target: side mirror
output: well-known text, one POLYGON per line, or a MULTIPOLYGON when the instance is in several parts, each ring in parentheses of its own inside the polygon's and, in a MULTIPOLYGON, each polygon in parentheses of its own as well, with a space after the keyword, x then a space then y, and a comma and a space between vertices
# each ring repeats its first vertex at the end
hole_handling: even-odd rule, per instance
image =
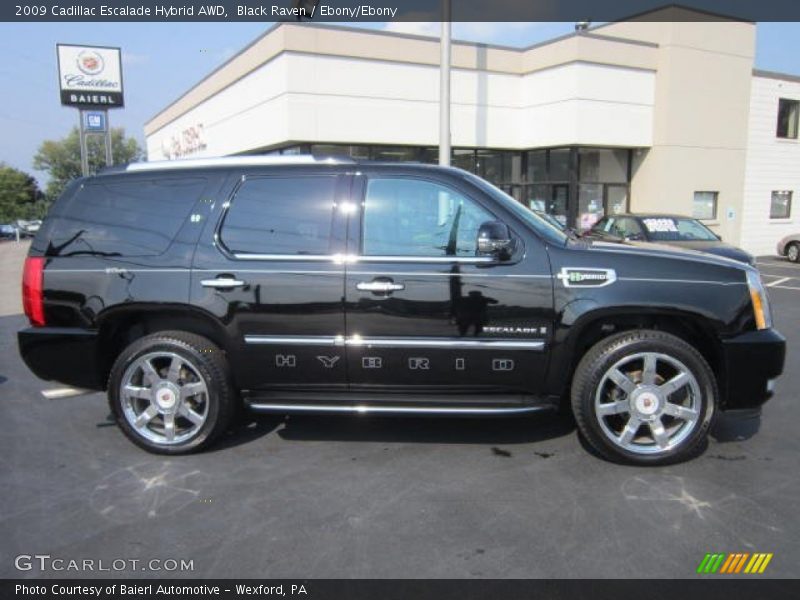
POLYGON ((514 241, 510 230, 506 224, 500 221, 486 221, 479 228, 477 238, 477 249, 479 254, 495 256, 499 260, 508 260, 513 252, 514 246, 514 241))

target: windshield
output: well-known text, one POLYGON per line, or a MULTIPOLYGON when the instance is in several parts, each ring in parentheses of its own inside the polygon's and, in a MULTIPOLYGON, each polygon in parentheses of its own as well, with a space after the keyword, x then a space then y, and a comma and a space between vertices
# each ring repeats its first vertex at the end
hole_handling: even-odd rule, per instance
POLYGON ((568 239, 568 237, 559 226, 557 227, 538 216, 534 212, 523 205, 512 197, 493 185, 483 179, 468 172, 464 172, 464 176, 483 190, 530 226, 546 240, 554 244, 565 245, 568 239))
POLYGON ((642 219, 642 223, 647 233, 648 240, 669 242, 674 241, 718 241, 716 235, 704 225, 695 219, 676 217, 647 217, 642 219))

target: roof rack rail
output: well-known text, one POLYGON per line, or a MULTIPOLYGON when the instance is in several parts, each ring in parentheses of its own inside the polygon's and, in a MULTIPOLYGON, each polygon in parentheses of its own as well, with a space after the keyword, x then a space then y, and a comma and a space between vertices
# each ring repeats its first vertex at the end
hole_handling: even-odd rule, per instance
POLYGON ((141 171, 164 170, 221 167, 235 167, 285 165, 299 165, 356 164, 356 160, 349 157, 337 156, 289 155, 275 155, 271 156, 237 156, 210 158, 168 160, 133 163, 126 166, 125 171, 141 171))

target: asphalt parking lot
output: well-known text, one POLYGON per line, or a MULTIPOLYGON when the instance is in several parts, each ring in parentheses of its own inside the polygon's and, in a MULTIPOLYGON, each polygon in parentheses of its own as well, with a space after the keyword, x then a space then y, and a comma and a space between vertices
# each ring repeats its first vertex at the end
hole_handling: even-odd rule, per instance
POLYGON ((664 468, 645 469, 613 465, 592 456, 583 447, 570 420, 553 415, 497 420, 325 418, 258 419, 235 431, 205 455, 166 459, 144 453, 126 440, 109 419, 104 396, 96 394, 46 400, 41 391, 60 386, 35 379, 17 356, 15 332, 26 324, 18 303, 19 264, 25 248, 11 242, 0 245, 0 419, 4 427, 0 440, 0 577, 85 576, 92 573, 16 571, 13 558, 21 554, 49 554, 56 559, 193 559, 194 571, 155 573, 131 569, 94 575, 290 578, 649 577, 690 578, 707 552, 774 552, 774 557, 763 577, 797 577, 800 558, 800 480, 798 474, 800 416, 796 391, 800 389, 800 267, 775 258, 763 259, 759 265, 768 284, 777 326, 789 341, 787 368, 762 416, 725 416, 717 421, 707 452, 692 462, 664 468))

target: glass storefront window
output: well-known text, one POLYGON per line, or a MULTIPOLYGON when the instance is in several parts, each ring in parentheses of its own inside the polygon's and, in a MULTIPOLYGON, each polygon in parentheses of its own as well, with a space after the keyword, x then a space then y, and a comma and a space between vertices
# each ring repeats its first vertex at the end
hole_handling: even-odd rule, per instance
POLYGON ((546 168, 547 152, 545 149, 540 151, 529 151, 527 154, 527 182, 538 182, 547 181, 547 172, 546 168))
POLYGON ((606 202, 607 214, 611 215, 620 214, 627 212, 628 198, 628 185, 606 185, 606 202))
POLYGON ((424 163, 433 164, 438 164, 439 152, 437 147, 426 147, 421 149, 420 157, 420 161, 424 163))
POLYGON ((379 161, 399 162, 418 161, 418 153, 417 148, 413 147, 391 146, 373 146, 372 159, 379 161))
POLYGON ((475 171, 475 154, 473 150, 461 149, 452 149, 451 165, 468 171, 474 173, 475 171))
POLYGON ((511 151, 477 150, 476 155, 476 174, 493 183, 517 183, 521 181, 522 173, 522 157, 521 152, 511 151))
POLYGON ((628 150, 593 148, 580 148, 578 152, 579 170, 579 180, 583 182, 626 183, 628 171, 628 150))
POLYGON ((493 183, 510 181, 510 163, 504 160, 504 153, 500 151, 482 150, 478 150, 476 157, 476 174, 493 183))
POLYGON ((526 186, 526 190, 525 195, 526 199, 525 203, 531 210, 546 211, 552 195, 552 187, 547 184, 536 184, 526 186))
POLYGON ((368 160, 370 155, 370 150, 368 146, 349 146, 349 155, 353 158, 359 159, 368 160))
POLYGON ((550 150, 549 181, 568 181, 570 168, 569 169, 570 150, 565 148, 566 149, 556 149, 550 150))
POLYGON ((599 184, 580 184, 578 187, 578 214, 576 226, 579 231, 583 231, 591 228, 598 220, 604 216, 603 197, 603 185, 599 184))

